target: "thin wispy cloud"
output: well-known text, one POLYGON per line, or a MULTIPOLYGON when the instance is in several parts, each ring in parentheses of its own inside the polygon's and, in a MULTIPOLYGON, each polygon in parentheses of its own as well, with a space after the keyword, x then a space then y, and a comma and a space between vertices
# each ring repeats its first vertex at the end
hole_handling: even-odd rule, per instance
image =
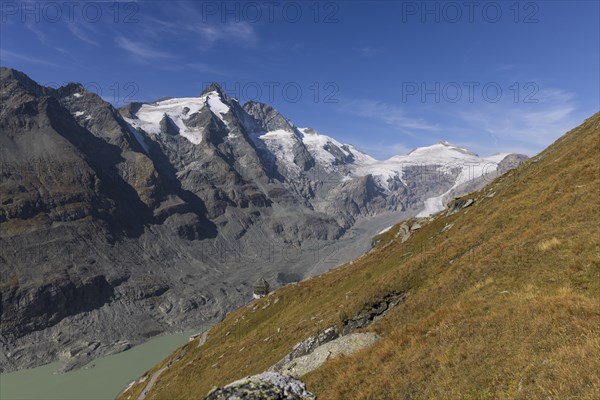
MULTIPOLYGON (((225 43, 252 47, 256 46, 259 42, 258 36, 254 28, 251 24, 243 22, 235 22, 220 24, 212 24, 193 21, 188 24, 184 24, 173 27, 170 27, 172 34, 192 34, 197 36, 200 46, 202 50, 209 50, 218 44, 225 43)), ((167 28, 167 25, 162 26, 167 28)))
MULTIPOLYGON (((428 145, 438 140, 444 139, 473 150, 482 155, 488 155, 503 152, 518 152, 530 155, 538 153, 571 128, 580 124, 585 116, 578 107, 573 93, 559 89, 550 88, 539 91, 535 96, 537 103, 514 102, 511 95, 496 103, 480 102, 475 104, 463 103, 439 105, 428 110, 428 119, 415 117, 415 110, 379 101, 361 99, 352 101, 342 100, 337 111, 342 113, 371 119, 375 122, 382 123, 413 138, 419 133, 419 146, 428 145), (445 117, 446 122, 443 127, 431 122, 445 117)), ((375 154, 404 154, 406 149, 403 144, 390 144, 363 143, 359 146, 375 154), (395 147, 393 151, 388 146, 395 147)))
POLYGON ((398 106, 389 104, 384 102, 366 99, 361 99, 357 100, 341 100, 336 110, 345 114, 355 115, 376 120, 384 123, 395 129, 403 131, 410 130, 422 130, 435 131, 440 128, 436 125, 431 123, 421 118, 410 117, 403 108, 398 106))
POLYGON ((179 74, 183 73, 187 74, 191 72, 195 75, 202 74, 208 74, 213 75, 226 76, 231 74, 229 70, 219 68, 215 65, 210 65, 203 62, 182 62, 173 56, 169 58, 163 58, 164 62, 160 62, 160 58, 152 60, 150 59, 137 59, 137 61, 144 64, 148 64, 152 61, 153 68, 175 74, 179 74))
POLYGON ((66 69, 67 67, 42 59, 36 57, 23 54, 17 53, 3 49, 0 49, 0 58, 3 63, 8 62, 8 63, 21 62, 26 62, 48 66, 57 68, 66 69))
POLYGON ((100 46, 100 44, 95 40, 91 38, 91 35, 96 34, 96 31, 87 24, 83 24, 75 22, 68 22, 66 25, 68 29, 75 37, 84 42, 91 45, 96 46, 100 46))
POLYGON ((200 50, 209 50, 218 44, 224 44, 249 47, 253 47, 259 44, 259 37, 253 24, 243 21, 229 21, 225 22, 215 21, 208 21, 197 6, 192 2, 182 2, 176 7, 165 8, 161 18, 151 16, 142 18, 142 29, 149 35, 157 37, 161 34, 174 35, 189 35, 195 42, 200 44, 200 50))
POLYGON ((47 43, 47 37, 45 33, 38 28, 38 24, 29 21, 25 23, 25 27, 33 33, 40 42, 40 43, 45 44, 47 43))
POLYGON ((496 146, 502 143, 510 143, 513 147, 517 146, 524 151, 531 155, 536 153, 550 144, 565 132, 580 123, 580 117, 577 113, 577 107, 575 103, 575 97, 572 93, 558 89, 548 89, 540 91, 537 97, 538 103, 507 103, 484 104, 476 109, 472 109, 468 111, 462 111, 457 114, 459 118, 473 129, 477 129, 486 134, 492 139, 490 146, 496 146))
POLYGON ((147 62, 155 60, 161 60, 168 59, 173 57, 173 55, 168 53, 161 50, 156 49, 144 43, 140 42, 136 42, 121 36, 115 37, 115 41, 119 47, 128 52, 130 56, 137 60, 141 62, 147 62))
POLYGON ((74 54, 70 51, 61 47, 56 47, 55 50, 72 58, 74 58, 74 54))
POLYGON ((359 47, 355 49, 361 56, 368 57, 372 57, 379 54, 383 53, 383 49, 366 46, 362 46, 364 47, 359 47))
POLYGON ((118 47, 126 51, 134 62, 147 65, 151 63, 155 68, 168 71, 176 71, 189 70, 212 75, 224 75, 223 70, 203 61, 196 60, 194 55, 226 46, 249 47, 255 47, 259 42, 258 35, 254 26, 246 22, 232 22, 207 21, 202 15, 199 8, 192 3, 177 3, 179 7, 173 7, 171 2, 168 7, 161 3, 153 3, 162 12, 158 14, 146 14, 137 16, 140 22, 136 24, 136 30, 126 34, 122 32, 115 34, 114 41, 118 47), (188 51, 180 52, 173 49, 173 43, 180 45, 185 44, 188 51))

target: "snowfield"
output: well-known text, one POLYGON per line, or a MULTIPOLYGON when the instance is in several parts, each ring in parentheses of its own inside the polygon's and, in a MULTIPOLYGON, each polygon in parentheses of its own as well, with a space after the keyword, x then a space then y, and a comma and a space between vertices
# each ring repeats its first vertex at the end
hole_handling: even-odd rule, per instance
MULTIPOLYGON (((295 163, 295 152, 304 147, 316 162, 317 166, 327 172, 338 174, 341 182, 371 174, 380 187, 387 191, 390 182, 399 181, 405 186, 409 184, 406 172, 421 168, 428 174, 451 175, 456 176, 454 183, 445 193, 425 200, 419 217, 426 217, 445 209, 445 203, 455 189, 482 176, 489 176, 491 181, 496 175, 498 164, 508 153, 498 154, 487 157, 481 157, 465 148, 443 141, 430 146, 416 148, 405 155, 397 155, 385 160, 378 160, 348 144, 344 144, 311 128, 299 128, 289 121, 291 128, 255 132, 248 126, 249 137, 257 148, 265 150, 273 155, 278 164, 282 165, 292 178, 301 173, 301 167, 295 163)), ((195 145, 203 141, 203 128, 188 127, 185 122, 196 113, 211 112, 216 116, 229 128, 225 115, 231 112, 230 107, 217 91, 212 91, 198 97, 182 98, 173 98, 142 105, 136 114, 136 118, 126 118, 132 129, 132 133, 145 151, 149 151, 147 140, 163 133, 160 126, 163 118, 168 117, 178 129, 178 133, 195 145)), ((231 140, 238 140, 237 135, 230 135, 231 140)))
POLYGON ((215 92, 210 92, 207 96, 207 102, 210 109, 216 116, 218 116, 225 125, 228 126, 227 122, 224 119, 224 115, 228 113, 230 109, 227 105, 222 102, 220 96, 215 92))
POLYGON ((480 157, 469 150, 444 141, 430 146, 417 148, 405 155, 398 155, 385 160, 377 160, 358 150, 354 146, 342 143, 326 135, 321 134, 310 128, 295 128, 295 133, 282 130, 253 135, 253 139, 258 146, 267 148, 292 171, 299 168, 294 164, 293 145, 301 141, 320 167, 329 172, 335 169, 340 160, 334 154, 342 155, 350 160, 344 163, 344 168, 337 171, 345 175, 341 180, 347 180, 371 174, 381 187, 386 188, 389 180, 396 178, 406 185, 405 171, 417 167, 427 168, 427 174, 455 174, 458 169, 458 174, 452 187, 442 194, 425 200, 423 208, 417 217, 426 217, 445 209, 447 197, 456 189, 464 184, 484 176, 490 177, 490 181, 495 178, 498 164, 508 153, 499 154, 487 157, 480 157))
POLYGON ((294 162, 294 146, 299 140, 294 133, 284 130, 275 130, 275 131, 252 133, 250 136, 257 147, 268 149, 277 159, 285 164, 289 171, 299 171, 299 167, 294 162))
POLYGON ((198 144, 202 142, 204 132, 200 129, 189 127, 185 124, 185 120, 189 119, 193 114, 204 112, 207 110, 215 115, 227 125, 227 123, 224 119, 224 115, 228 113, 230 109, 221 99, 219 94, 214 91, 199 97, 181 98, 175 98, 164 100, 150 104, 144 104, 136 113, 136 119, 124 118, 136 130, 141 129, 151 136, 161 134, 160 122, 166 115, 178 127, 179 134, 194 144, 198 144))

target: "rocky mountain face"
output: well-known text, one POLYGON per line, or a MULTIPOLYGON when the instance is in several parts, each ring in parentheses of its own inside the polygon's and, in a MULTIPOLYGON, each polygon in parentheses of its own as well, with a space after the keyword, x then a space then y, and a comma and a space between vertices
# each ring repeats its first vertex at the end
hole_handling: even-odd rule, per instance
POLYGON ((0 177, 0 292, 1 296, 0 371, 5 372, 61 359, 71 368, 99 355, 119 351, 159 333, 199 327, 222 318, 226 311, 249 300, 253 282, 262 275, 278 285, 303 278, 316 262, 315 250, 338 244, 350 234, 371 237, 380 227, 352 232, 358 223, 389 213, 408 215, 440 211, 451 196, 483 186, 499 173, 516 166, 523 156, 506 154, 485 158, 444 142, 383 161, 376 160, 351 145, 341 143, 310 128, 298 128, 270 105, 252 102, 241 105, 213 83, 197 97, 166 99, 149 104, 133 103, 118 110, 77 83, 54 89, 41 86, 19 71, 0 68, 0 177))

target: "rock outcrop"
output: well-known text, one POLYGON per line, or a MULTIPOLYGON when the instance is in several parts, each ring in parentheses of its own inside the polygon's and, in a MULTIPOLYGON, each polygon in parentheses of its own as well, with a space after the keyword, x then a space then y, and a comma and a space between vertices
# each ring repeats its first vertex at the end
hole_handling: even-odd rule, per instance
POLYGON ((357 315, 345 321, 343 331, 344 336, 358 329, 363 328, 369 325, 374 321, 382 316, 392 308, 403 302, 407 297, 406 293, 389 293, 381 300, 362 311, 357 315))
POLYGON ((275 372, 267 372, 260 374, 245 378, 234 382, 222 388, 213 389, 203 400, 233 400, 237 399, 274 400, 315 400, 316 398, 313 394, 307 391, 304 384, 300 381, 289 376, 280 374, 275 372))
POLYGON ((270 368, 273 371, 280 372, 288 366, 297 358, 310 354, 317 348, 340 337, 334 326, 326 329, 314 336, 312 336, 303 341, 296 344, 291 352, 287 354, 284 358, 270 368))
POLYGON ((459 199, 452 201, 448 206, 448 210, 446 213, 447 216, 452 215, 458 212, 463 209, 468 207, 474 204, 475 200, 473 199, 459 199))
POLYGON ((352 333, 338 338, 328 342, 314 349, 311 353, 294 359, 280 367, 278 372, 295 377, 301 377, 318 368, 329 359, 334 358, 340 355, 349 355, 355 352, 371 346, 379 339, 378 335, 372 332, 365 333, 352 333))

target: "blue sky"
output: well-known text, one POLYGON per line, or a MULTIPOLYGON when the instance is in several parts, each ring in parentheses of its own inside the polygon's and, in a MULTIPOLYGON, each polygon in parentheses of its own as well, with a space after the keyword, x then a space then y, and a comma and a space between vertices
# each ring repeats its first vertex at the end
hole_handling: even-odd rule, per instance
POLYGON ((0 64, 24 71, 39 83, 54 86, 77 80, 115 104, 132 101, 149 101, 168 96, 197 96, 207 82, 217 81, 242 101, 253 99, 272 104, 299 126, 310 126, 343 142, 349 142, 381 159, 445 139, 484 155, 507 151, 535 154, 600 109, 600 9, 598 1, 450 2, 441 1, 257 2, 174 2, 170 1, 122 2, 25 2, 1 0, 0 64))

